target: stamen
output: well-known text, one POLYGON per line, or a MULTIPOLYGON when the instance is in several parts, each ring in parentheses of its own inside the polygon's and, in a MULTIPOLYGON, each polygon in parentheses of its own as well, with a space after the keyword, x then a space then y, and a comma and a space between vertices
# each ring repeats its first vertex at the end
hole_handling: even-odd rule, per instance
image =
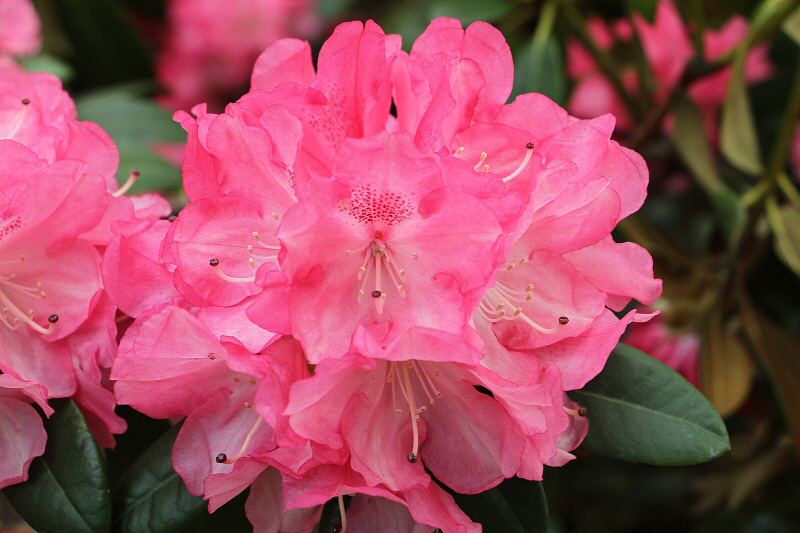
POLYGON ((24 322, 37 331, 43 334, 48 334, 52 332, 54 328, 54 324, 58 321, 58 315, 51 315, 48 319, 49 323, 47 329, 41 326, 25 313, 20 310, 1 290, 0 293, 0 301, 7 306, 2 309, 3 321, 10 329, 17 329, 20 322, 24 322), (8 315, 9 309, 14 316, 12 324, 9 324, 5 317, 8 315))
POLYGON ((257 243, 262 247, 267 249, 274 250, 280 250, 281 247, 278 245, 272 245, 266 244, 260 239, 259 234, 257 231, 253 231, 252 234, 257 243))
POLYGON ((416 412, 414 397, 409 375, 407 365, 401 365, 403 370, 404 387, 407 391, 406 397, 411 417, 413 440, 411 453, 407 457, 408 461, 412 463, 416 462, 418 456, 419 444, 419 431, 417 422, 420 416, 416 412))
POLYGON ((484 163, 487 157, 487 153, 482 151, 480 155, 479 162, 472 168, 477 171, 484 163))
POLYGON ((382 290, 382 266, 381 268, 383 251, 379 250, 374 253, 375 259, 375 289, 372 293, 375 303, 377 313, 382 315, 385 299, 386 297, 382 290), (374 295, 378 292, 378 296, 374 295))
MULTIPOLYGON (((435 401, 428 389, 425 382, 422 378, 421 369, 421 362, 418 367, 414 361, 410 361, 413 366, 420 383, 422 386, 423 390, 428 398, 431 405, 435 405, 435 401)), ((424 410, 426 406, 422 406, 424 407, 419 408, 420 410, 424 410)), ((434 388, 431 383, 431 388, 434 388)))
POLYGON ((457 149, 456 150, 453 155, 455 156, 459 156, 465 149, 465 148, 466 147, 462 146, 457 149))
POLYGON ((530 142, 526 144, 526 153, 522 161, 516 170, 507 176, 501 179, 504 183, 512 180, 520 174, 525 168, 528 164, 532 156, 534 148, 534 144, 530 142))
POLYGON ((260 414, 257 420, 247 435, 240 449, 237 454, 233 457, 229 458, 223 453, 218 454, 216 459, 218 463, 230 464, 234 464, 237 459, 242 457, 245 453, 250 441, 263 420, 260 414), (224 457, 222 461, 219 461, 220 457, 224 457))
POLYGON ((240 283, 253 282, 256 280, 255 276, 249 277, 236 277, 230 276, 221 271, 219 267, 219 260, 213 257, 209 262, 209 264, 218 276, 223 279, 227 281, 240 283))
POLYGON ((119 197, 125 194, 132 186, 136 182, 140 175, 140 172, 136 170, 132 170, 129 175, 129 176, 123 185, 119 187, 120 188, 111 195, 114 197, 119 197))
POLYGON ((398 276, 401 280, 404 274, 404 269, 398 270, 395 263, 390 255, 388 250, 384 250, 384 254, 386 257, 387 269, 391 278, 402 298, 406 296, 405 288, 398 280, 398 276), (396 270, 397 274, 394 274, 396 270))
POLYGON ((27 116, 29 109, 30 100, 26 98, 21 101, 23 106, 22 110, 18 114, 17 120, 10 132, 4 139, 13 139, 20 130, 27 116))
POLYGON ((337 496, 341 520, 340 528, 337 529, 335 525, 333 528, 335 533, 345 533, 347 525, 345 508, 343 499, 342 495, 337 496))
MULTIPOLYGON (((493 287, 486 294, 492 293, 501 299, 501 304, 508 305, 515 308, 513 316, 508 317, 509 319, 520 318, 537 331, 547 334, 555 333, 561 330, 569 321, 568 317, 564 316, 559 317, 558 321, 558 325, 552 328, 546 328, 540 325, 531 319, 523 312, 521 308, 516 308, 510 300, 501 292, 497 288, 493 287)), ((488 316, 486 317, 491 321, 496 321, 506 314, 501 310, 499 310, 495 318, 488 316)))
POLYGON ((564 406, 564 409, 565 413, 571 416, 576 416, 585 417, 588 411, 587 408, 582 406, 577 409, 567 408, 569 407, 564 406))

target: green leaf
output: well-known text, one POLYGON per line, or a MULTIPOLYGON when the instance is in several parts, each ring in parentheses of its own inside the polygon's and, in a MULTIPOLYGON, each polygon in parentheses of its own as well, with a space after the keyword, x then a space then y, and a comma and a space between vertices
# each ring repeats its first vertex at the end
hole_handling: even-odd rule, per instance
POLYGON ((586 408, 591 429, 581 447, 594 453, 622 460, 660 465, 683 465, 700 463, 714 459, 729 449, 729 438, 724 424, 714 408, 702 394, 672 369, 641 351, 623 344, 618 344, 611 354, 603 371, 582 389, 570 392, 568 396, 586 408))
POLYGON ((790 205, 779 207, 773 199, 767 202, 767 214, 775 239, 774 245, 776 253, 787 266, 800 276, 800 211, 795 207, 790 205))
POLYGON ((45 454, 33 460, 29 470, 29 478, 27 482, 8 487, 2 490, 19 514, 39 533, 104 533, 108 531, 111 518, 111 508, 105 463, 101 451, 97 445, 79 409, 71 399, 50 400, 55 412, 44 424, 48 437, 45 454))
POLYGON ((532 92, 544 94, 559 104, 564 105, 567 95, 567 83, 563 55, 560 42, 553 34, 553 27, 558 11, 558 3, 553 0, 548 0, 541 8, 538 22, 529 46, 515 59, 515 78, 512 96, 532 92))
POLYGON ((797 8, 784 20, 781 28, 786 34, 794 40, 796 44, 800 45, 800 8, 797 8))
POLYGON ((474 495, 466 495, 451 492, 457 504, 472 520, 481 524, 485 533, 546 533, 548 528, 548 512, 546 499, 541 483, 517 478, 512 478, 506 480, 497 487, 474 495))
POLYGON ((704 190, 711 195, 726 191, 727 188, 720 178, 715 164, 713 155, 699 111, 694 103, 687 98, 683 98, 675 106, 675 124, 672 135, 672 141, 680 156, 704 190))
POLYGON ((721 113, 720 148, 723 154, 733 166, 752 175, 757 175, 762 172, 764 165, 758 142, 754 118, 744 75, 744 64, 746 56, 746 48, 740 47, 736 52, 731 75, 721 113))
POLYGON ((139 95, 140 91, 134 86, 123 86, 95 92, 76 99, 79 119, 95 122, 105 129, 115 142, 120 153, 120 161, 118 177, 120 182, 124 182, 131 170, 138 170, 141 176, 131 190, 133 193, 151 190, 172 190, 181 186, 180 169, 153 151, 154 144, 163 143, 183 143, 186 139, 186 133, 172 118, 172 114, 156 105, 151 101, 139 95))
POLYGON ((19 63, 23 69, 29 72, 48 72, 59 78, 63 82, 69 82, 75 75, 74 71, 69 64, 56 57, 45 54, 41 54, 35 56, 19 59, 19 63))
POLYGON ((532 42, 530 46, 525 47, 520 55, 516 58, 514 88, 512 96, 531 92, 535 92, 543 94, 561 105, 565 105, 567 94, 567 85, 563 55, 558 39, 554 35, 550 35, 546 40, 541 43, 532 42))
POLYGON ((206 504, 202 497, 191 495, 180 477, 172 467, 171 455, 172 447, 180 429, 180 424, 172 427, 137 459, 124 475, 115 489, 113 501, 114 519, 111 530, 118 533, 166 533, 179 530, 203 515, 206 504))

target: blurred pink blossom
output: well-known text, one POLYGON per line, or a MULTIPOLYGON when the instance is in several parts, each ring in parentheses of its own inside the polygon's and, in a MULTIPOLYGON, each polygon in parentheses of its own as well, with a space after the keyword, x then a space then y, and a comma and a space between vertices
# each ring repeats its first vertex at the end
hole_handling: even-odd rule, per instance
MULTIPOLYGON (((674 87, 678 83, 694 53, 690 37, 690 31, 671 0, 659 0, 654 21, 650 23, 636 12, 633 17, 633 27, 624 19, 608 23, 595 16, 587 20, 588 29, 599 48, 609 51, 618 43, 629 43, 634 28, 656 83, 654 98, 655 102, 664 102, 674 87)), ((635 124, 622 99, 583 45, 575 40, 567 43, 568 75, 577 82, 567 105, 568 109, 579 117, 589 118, 608 112, 614 114, 618 119, 617 129, 621 132, 630 131, 635 124)), ((716 143, 719 108, 724 100, 732 67, 727 66, 691 83, 687 89, 689 96, 699 107, 709 139, 716 143)), ((744 37, 748 28, 747 20, 739 16, 734 16, 718 29, 707 29, 703 35, 703 58, 709 62, 719 59, 734 48, 744 37)), ((748 53, 745 65, 745 77, 748 83, 763 81, 772 75, 773 68, 768 58, 767 45, 754 46, 748 53)), ((641 89, 637 74, 632 67, 624 67, 620 74, 622 84, 634 98, 641 89)), ((668 131, 674 119, 669 114, 663 124, 668 131)))
POLYGON ((167 33, 165 45, 157 59, 157 77, 166 90, 161 102, 173 109, 187 109, 204 101, 215 110, 221 109, 231 98, 235 98, 246 91, 254 62, 266 46, 283 37, 312 37, 318 32, 319 24, 315 11, 315 0, 233 0, 222 2, 215 0, 170 0, 167 5, 167 33))
POLYGON ((0 0, 0 55, 9 55, 15 57, 33 55, 37 53, 41 47, 41 23, 31 0, 0 0))

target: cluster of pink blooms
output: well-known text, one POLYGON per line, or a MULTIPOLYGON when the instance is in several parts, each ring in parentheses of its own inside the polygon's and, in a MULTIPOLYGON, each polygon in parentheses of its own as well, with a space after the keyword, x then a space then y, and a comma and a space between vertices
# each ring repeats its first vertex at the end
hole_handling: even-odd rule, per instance
POLYGON ((48 416, 53 412, 48 403, 48 398, 72 397, 81 409, 100 446, 114 446, 113 433, 124 432, 126 422, 114 414, 115 402, 107 377, 117 351, 115 308, 102 288, 101 263, 104 250, 111 239, 115 225, 160 218, 170 213, 169 203, 154 194, 135 199, 126 198, 115 177, 119 155, 109 136, 96 124, 76 120, 76 107, 56 78, 49 74, 24 72, 8 59, 0 59, 0 253, 0 438, 0 488, 24 480, 31 460, 44 452, 46 437, 41 418, 31 404, 36 402, 48 416))
POLYGON ((587 420, 563 392, 581 387, 598 373, 628 324, 650 318, 626 307, 632 299, 651 304, 662 292, 647 251, 632 243, 615 243, 609 232, 643 203, 649 176, 642 157, 610 140, 615 123, 611 115, 580 121, 542 95, 526 93, 507 105, 514 75, 510 50, 498 30, 480 21, 464 30, 458 20, 436 19, 406 54, 397 35, 386 35, 374 22, 341 24, 323 46, 315 70, 307 42, 284 38, 268 48, 256 61, 250 92, 217 115, 202 106, 175 115, 188 133, 183 170, 189 204, 176 219, 116 224, 102 264, 106 291, 117 308, 135 319, 123 336, 112 372, 117 400, 156 418, 186 417, 173 450, 173 465, 192 493, 205 496, 212 511, 250 485, 246 512, 258 531, 312 531, 327 500, 355 493, 344 516, 349 531, 479 531, 440 484, 462 493, 479 493, 512 476, 541 480, 544 465, 563 465, 587 432, 587 420))
MULTIPOLYGON (((625 18, 608 23, 597 16, 590 17, 587 22, 589 32, 600 49, 608 51, 618 44, 630 42, 636 32, 655 82, 654 101, 665 102, 673 88, 678 84, 695 53, 688 28, 671 0, 659 0, 652 25, 638 13, 633 14, 633 25, 625 18)), ((624 133, 633 129, 634 120, 622 99, 585 47, 575 39, 567 43, 568 75, 577 82, 567 105, 570 112, 580 117, 590 118, 606 113, 613 113, 617 119, 617 130, 624 133)), ((709 140, 716 141, 720 106, 723 102, 732 71, 729 65, 689 84, 686 91, 700 111, 709 140)), ((733 16, 718 30, 706 30, 703 34, 703 59, 711 62, 724 56, 743 40, 748 30, 748 21, 740 16, 733 16)), ((748 52, 744 72, 746 80, 751 84, 769 78, 773 70, 766 45, 758 45, 748 52)), ((634 96, 641 91, 640 80, 632 67, 621 73, 622 85, 634 96)), ((670 129, 671 120, 668 116, 665 126, 670 129)))
POLYGON ((319 23, 314 12, 315 0, 236 0, 224 2, 217 0, 170 0, 167 4, 167 25, 164 46, 157 59, 157 77, 167 91, 161 102, 172 109, 188 109, 202 101, 221 109, 232 95, 238 96, 245 92, 255 60, 266 47, 282 37, 299 37, 309 38, 318 32, 319 23))

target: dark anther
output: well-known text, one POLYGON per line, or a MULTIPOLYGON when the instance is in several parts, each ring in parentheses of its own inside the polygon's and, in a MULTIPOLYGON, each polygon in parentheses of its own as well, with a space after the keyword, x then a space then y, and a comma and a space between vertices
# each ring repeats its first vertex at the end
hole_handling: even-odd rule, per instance
POLYGON ((561 316, 559 319, 559 323, 563 325, 568 324, 569 322, 569 318, 565 316, 561 316))
POLYGON ((25 98, 20 102, 24 105, 29 105, 30 103, 30 99, 26 98, 25 98))
POLYGON ((58 322, 59 318, 60 317, 56 314, 55 314, 48 316, 48 320, 50 323, 54 323, 58 322))
POLYGON ((409 453, 407 457, 408 462, 412 463, 416 463, 418 458, 416 454, 412 453, 409 453))
POLYGON ((585 407, 580 407, 578 410, 578 414, 583 417, 585 417, 587 413, 587 408, 585 407))
POLYGON ((332 526, 332 532, 335 533, 339 533, 342 531, 342 527, 340 524, 336 524, 332 526))
POLYGON ((534 143, 530 142, 526 144, 526 148, 529 149, 534 149, 534 143))
POLYGON ((372 291, 371 295, 373 298, 377 298, 381 296, 383 296, 382 295, 381 291, 375 290, 373 291, 372 291))
POLYGON ((209 260, 209 265, 213 266, 217 266, 219 264, 219 260, 217 258, 213 258, 209 260))
POLYGON ((226 461, 227 459, 227 457, 225 453, 220 453, 216 456, 215 461, 218 463, 222 463, 226 461))

